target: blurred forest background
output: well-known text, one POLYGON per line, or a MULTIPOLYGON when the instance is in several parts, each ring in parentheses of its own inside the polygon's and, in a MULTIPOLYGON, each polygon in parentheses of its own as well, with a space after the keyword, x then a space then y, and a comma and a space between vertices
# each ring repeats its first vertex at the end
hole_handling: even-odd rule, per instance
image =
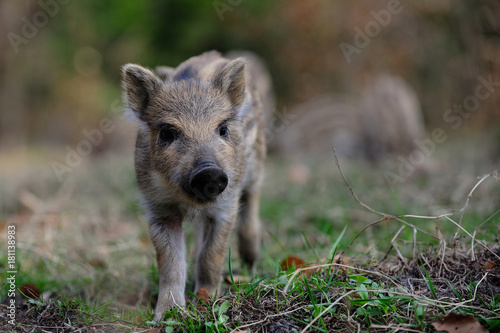
MULTIPOLYGON (((248 50, 260 56, 271 74, 276 104, 267 126, 270 149, 260 209, 265 228, 260 268, 263 276, 276 271, 278 260, 285 254, 306 255, 309 263, 326 256, 342 230, 347 230, 338 248, 345 248, 375 217, 358 206, 337 170, 331 148, 329 129, 337 129, 347 148, 365 150, 360 159, 341 156, 340 163, 359 198, 378 211, 396 215, 411 214, 436 216, 464 207, 452 217, 477 237, 492 242, 500 230, 500 193, 498 173, 492 173, 500 164, 500 1, 494 0, 150 0, 0 0, 0 231, 14 223, 18 241, 19 284, 32 283, 45 292, 105 301, 110 294, 128 307, 149 304, 157 290, 154 272, 155 260, 133 170, 133 147, 137 125, 124 119, 121 98, 121 66, 133 62, 152 68, 161 65, 174 67, 190 57, 212 49, 225 53, 235 50, 248 50), (489 173, 491 178, 476 189, 465 216, 464 205, 479 176, 489 173), (386 151, 395 153, 392 159, 376 159, 386 151), (301 151, 313 157, 294 156, 301 151)), ((398 241, 406 256, 445 238, 426 235, 457 235, 458 229, 446 219, 411 220, 427 234, 419 233, 420 249, 415 247, 416 230, 384 218, 356 240, 351 252, 381 258, 398 241)), ((195 226, 186 223, 187 238, 192 237, 195 226)), ((0 267, 8 260, 0 258, 0 267)))
MULTIPOLYGON (((325 93, 359 93, 377 74, 387 73, 401 77, 415 90, 420 101, 427 130, 443 125, 443 113, 455 103, 462 103, 466 96, 473 95, 478 83, 478 76, 500 80, 500 2, 493 0, 438 0, 400 1, 401 9, 362 49, 347 60, 340 47, 342 43, 354 44, 357 28, 364 31, 367 23, 375 20, 371 11, 378 12, 399 1, 365 0, 352 1, 322 0, 307 1, 299 0, 212 0, 124 1, 18 0, 14 1, 2 0, 0 4, 0 143, 0 149, 11 149, 22 146, 59 145, 74 147, 84 137, 81 131, 99 127, 99 121, 105 117, 118 117, 120 105, 120 68, 124 63, 133 62, 152 67, 159 65, 175 66, 189 57, 213 49, 225 52, 236 49, 250 50, 261 56, 267 64, 273 80, 278 110, 291 109, 295 105, 325 93)), ((461 136, 474 132, 490 133, 496 144, 500 141, 500 114, 499 103, 500 89, 496 89, 491 97, 481 102, 478 109, 471 113, 457 132, 461 136)), ((120 147, 127 140, 117 132, 105 139, 94 152, 120 147)))

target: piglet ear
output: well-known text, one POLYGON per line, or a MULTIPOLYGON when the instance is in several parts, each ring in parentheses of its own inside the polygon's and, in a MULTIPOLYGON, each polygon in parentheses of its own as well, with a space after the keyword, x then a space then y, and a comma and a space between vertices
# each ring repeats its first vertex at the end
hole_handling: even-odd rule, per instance
POLYGON ((127 64, 122 67, 122 86, 124 93, 123 97, 125 105, 133 111, 138 118, 144 121, 148 120, 148 115, 146 114, 146 110, 153 96, 162 85, 162 81, 150 70, 138 65, 132 64, 127 64))
POLYGON ((213 81, 214 86, 219 89, 223 92, 227 93, 230 99, 234 106, 241 106, 245 98, 245 69, 246 61, 242 58, 238 58, 223 66, 215 75, 213 81))

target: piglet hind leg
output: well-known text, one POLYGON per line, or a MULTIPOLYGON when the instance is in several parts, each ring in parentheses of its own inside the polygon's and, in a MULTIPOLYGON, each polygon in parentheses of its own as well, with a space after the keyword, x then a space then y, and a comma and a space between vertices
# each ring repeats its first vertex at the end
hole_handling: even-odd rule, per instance
POLYGON ((261 225, 259 217, 259 203, 260 193, 258 190, 252 189, 243 192, 240 201, 240 206, 238 226, 239 253, 244 263, 250 271, 252 270, 260 249, 261 241, 261 225))
POLYGON ((181 222, 177 221, 173 223, 163 222, 153 222, 150 226, 150 236, 153 244, 156 250, 158 264, 159 278, 159 292, 158 301, 156 305, 154 320, 157 322, 162 320, 166 311, 176 307, 181 307, 185 305, 186 262, 185 259, 185 247, 183 231, 181 222))

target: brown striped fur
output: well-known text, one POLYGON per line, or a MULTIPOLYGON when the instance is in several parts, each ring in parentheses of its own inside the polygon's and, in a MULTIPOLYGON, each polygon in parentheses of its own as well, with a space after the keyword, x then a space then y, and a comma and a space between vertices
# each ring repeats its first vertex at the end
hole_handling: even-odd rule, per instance
POLYGON ((135 162, 137 180, 147 209, 150 226, 150 236, 157 253, 160 281, 160 291, 155 313, 155 321, 162 320, 165 310, 185 304, 186 261, 182 223, 187 220, 197 223, 197 246, 198 252, 195 268, 195 292, 205 287, 212 294, 217 291, 229 235, 238 217, 239 251, 244 260, 250 267, 254 263, 260 246, 260 225, 258 215, 259 196, 263 173, 263 162, 266 154, 264 138, 264 116, 260 98, 254 86, 255 79, 250 76, 251 63, 242 58, 231 60, 222 57, 219 53, 212 51, 189 59, 176 68, 160 67, 154 72, 138 65, 128 64, 123 67, 123 78, 124 102, 140 121, 136 145, 135 162), (227 187, 215 198, 202 200, 189 189, 193 171, 203 159, 215 163, 227 176, 227 187), (227 126, 227 136, 222 136, 221 126, 227 126))

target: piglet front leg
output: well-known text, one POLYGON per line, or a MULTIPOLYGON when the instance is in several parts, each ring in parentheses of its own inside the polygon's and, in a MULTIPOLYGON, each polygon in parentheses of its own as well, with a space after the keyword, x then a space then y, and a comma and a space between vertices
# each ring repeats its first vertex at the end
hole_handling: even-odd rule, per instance
POLYGON ((159 274, 159 296, 155 311, 154 321, 158 322, 162 320, 166 310, 185 305, 186 262, 185 257, 185 244, 181 221, 169 222, 156 222, 150 223, 150 236, 156 250, 159 274))

